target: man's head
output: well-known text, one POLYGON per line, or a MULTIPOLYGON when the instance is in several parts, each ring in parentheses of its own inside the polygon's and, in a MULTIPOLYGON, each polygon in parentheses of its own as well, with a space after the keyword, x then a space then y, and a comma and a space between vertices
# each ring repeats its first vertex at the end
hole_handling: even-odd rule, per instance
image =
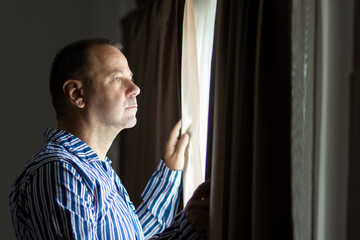
POLYGON ((50 91, 52 98, 52 102, 58 117, 62 115, 66 109, 66 103, 63 88, 64 83, 69 79, 75 79, 83 81, 86 84, 90 84, 92 80, 88 73, 91 69, 91 64, 90 49, 95 46, 102 45, 107 45, 112 46, 116 48, 121 49, 121 45, 110 40, 97 38, 98 39, 88 39, 82 40, 75 42, 69 44, 64 47, 56 54, 52 64, 50 75, 50 91))
POLYGON ((140 89, 132 82, 132 73, 129 68, 127 60, 120 50, 120 45, 104 39, 91 39, 80 41, 67 45, 56 55, 51 72, 50 81, 50 89, 58 119, 65 115, 81 114, 79 116, 86 122, 99 128, 104 127, 112 127, 118 130, 134 126, 136 122, 136 113, 137 109, 136 96, 140 93, 140 89))

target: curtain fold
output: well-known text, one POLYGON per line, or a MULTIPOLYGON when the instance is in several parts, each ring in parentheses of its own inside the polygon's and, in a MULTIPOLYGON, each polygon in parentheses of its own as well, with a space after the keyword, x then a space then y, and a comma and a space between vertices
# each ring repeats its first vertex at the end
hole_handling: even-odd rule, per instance
POLYGON ((290 25, 291 21, 291 3, 287 1, 251 1, 226 0, 217 2, 217 13, 216 17, 211 91, 214 95, 212 100, 213 108, 209 123, 209 147, 208 162, 212 161, 211 172, 212 183, 211 190, 210 231, 211 239, 292 239, 291 184, 291 39, 290 25))
POLYGON ((315 55, 315 2, 311 0, 307 0, 301 1, 293 0, 291 23, 292 59, 292 95, 291 146, 292 177, 291 181, 292 189, 292 210, 294 239, 312 239, 313 233, 313 226, 314 178, 314 127, 315 123, 314 112, 315 100, 314 102, 315 55))
POLYGON ((120 167, 119 172, 122 180, 127 189, 132 200, 136 206, 141 202, 140 196, 148 180, 155 169, 159 159, 163 157, 164 145, 167 140, 171 130, 180 117, 181 110, 180 103, 180 76, 182 23, 184 6, 184 0, 158 0, 148 1, 123 19, 122 24, 124 40, 124 53, 128 60, 130 68, 133 72, 135 83, 142 89, 138 99, 139 108, 137 116, 138 122, 134 128, 122 131, 119 136, 120 154, 120 167))
POLYGON ((181 96, 182 118, 182 134, 187 133, 189 134, 190 138, 186 153, 186 161, 183 174, 183 204, 184 208, 198 185, 204 181, 204 174, 202 171, 202 167, 200 147, 200 115, 199 76, 198 71, 196 35, 194 12, 194 4, 192 0, 186 0, 185 5, 183 27, 182 50, 181 81, 181 96))

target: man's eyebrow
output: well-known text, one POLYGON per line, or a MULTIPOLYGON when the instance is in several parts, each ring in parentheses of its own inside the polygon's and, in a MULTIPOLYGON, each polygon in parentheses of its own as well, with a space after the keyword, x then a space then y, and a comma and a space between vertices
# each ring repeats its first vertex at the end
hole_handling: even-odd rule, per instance
MULTIPOLYGON (((120 73, 120 74, 124 74, 124 71, 119 70, 115 70, 113 71, 108 75, 114 75, 120 73)), ((129 77, 132 78, 133 76, 133 72, 130 71, 130 73, 129 77)))

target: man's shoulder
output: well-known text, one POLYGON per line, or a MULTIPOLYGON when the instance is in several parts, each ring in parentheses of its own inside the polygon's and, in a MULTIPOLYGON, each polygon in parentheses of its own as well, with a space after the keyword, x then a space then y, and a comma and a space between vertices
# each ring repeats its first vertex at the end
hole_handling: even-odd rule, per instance
POLYGON ((65 163, 70 162, 68 163, 76 162, 78 158, 72 153, 66 149, 67 148, 62 145, 57 143, 51 142, 47 142, 31 157, 26 166, 27 167, 30 165, 35 165, 39 167, 40 166, 48 163, 57 162, 63 162, 65 163))
POLYGON ((51 165, 63 165, 61 164, 70 165, 77 165, 78 158, 70 152, 63 146, 60 144, 52 142, 47 142, 35 153, 25 165, 16 180, 14 185, 17 183, 21 182, 23 183, 27 181, 27 179, 38 172, 44 167, 51 165))

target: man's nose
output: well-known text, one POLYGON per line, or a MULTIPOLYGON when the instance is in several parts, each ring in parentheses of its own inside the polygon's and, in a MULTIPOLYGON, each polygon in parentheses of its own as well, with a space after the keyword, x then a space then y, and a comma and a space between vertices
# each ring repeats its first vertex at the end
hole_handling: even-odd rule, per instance
POLYGON ((126 93, 127 97, 135 97, 140 94, 140 88, 132 81, 128 81, 128 85, 129 84, 127 88, 127 92, 126 93))

